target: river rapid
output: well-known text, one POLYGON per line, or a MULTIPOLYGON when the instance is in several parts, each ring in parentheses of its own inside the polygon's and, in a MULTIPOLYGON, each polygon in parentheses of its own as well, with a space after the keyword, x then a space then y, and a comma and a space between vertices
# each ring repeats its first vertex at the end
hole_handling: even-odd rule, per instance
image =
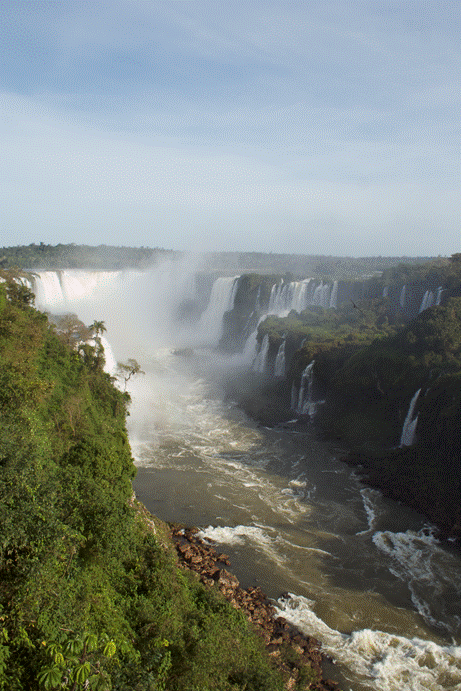
POLYGON ((133 485, 138 497, 160 519, 198 526, 205 537, 231 556, 232 568, 243 586, 258 585, 276 602, 280 614, 310 635, 318 637, 335 663, 326 672, 346 691, 432 691, 461 689, 461 560, 458 552, 438 543, 424 518, 361 484, 353 470, 338 460, 343 451, 317 439, 313 428, 288 425, 276 430, 258 427, 223 394, 226 380, 249 365, 240 358, 219 357, 207 341, 220 336, 210 325, 181 328, 172 317, 179 301, 192 292, 191 270, 171 265, 142 274, 136 272, 96 274, 82 272, 42 273, 35 284, 38 306, 55 312, 74 311, 83 321, 104 320, 108 329, 105 342, 108 367, 114 369, 116 361, 136 356, 146 374, 130 381, 131 407, 127 424, 138 473, 133 485), (175 354, 174 349, 187 346, 194 350, 175 354))

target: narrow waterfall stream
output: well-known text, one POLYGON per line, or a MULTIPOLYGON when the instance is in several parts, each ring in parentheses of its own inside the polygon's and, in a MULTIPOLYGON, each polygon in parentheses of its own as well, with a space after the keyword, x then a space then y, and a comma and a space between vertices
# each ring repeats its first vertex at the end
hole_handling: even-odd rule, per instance
POLYGON ((127 424, 138 470, 133 488, 149 510, 163 519, 201 527, 202 533, 230 555, 232 568, 244 586, 259 584, 278 604, 281 614, 311 635, 317 636, 336 663, 327 673, 346 691, 432 691, 461 689, 461 560, 459 553, 439 544, 421 516, 381 496, 379 492, 361 485, 354 472, 340 461, 341 450, 317 440, 311 428, 299 433, 285 429, 260 429, 223 395, 222 383, 245 365, 239 357, 219 357, 214 350, 224 309, 228 309, 236 282, 231 278, 217 286, 207 311, 210 321, 181 326, 173 319, 182 300, 193 295, 193 266, 169 264, 141 273, 43 272, 36 281, 37 304, 53 312, 73 311, 88 324, 95 319, 105 320, 109 346, 116 360, 136 357, 147 374, 130 381, 132 403, 127 424), (173 351, 187 346, 194 350, 181 355, 173 351))

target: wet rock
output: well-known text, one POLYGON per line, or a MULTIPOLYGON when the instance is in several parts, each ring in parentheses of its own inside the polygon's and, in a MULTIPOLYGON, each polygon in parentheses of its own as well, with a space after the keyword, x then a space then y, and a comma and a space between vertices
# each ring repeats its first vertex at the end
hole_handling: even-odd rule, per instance
MULTIPOLYGON (((172 526, 172 538, 177 550, 180 566, 189 569, 207 587, 217 587, 226 599, 236 608, 244 613, 266 645, 267 650, 285 676, 287 691, 294 689, 302 667, 309 664, 318 677, 309 688, 313 691, 338 691, 335 682, 323 679, 321 665, 324 658, 320 650, 320 644, 315 638, 304 635, 282 617, 274 618, 276 609, 259 586, 242 589, 236 576, 220 566, 221 564, 230 565, 228 555, 216 551, 212 546, 207 544, 197 535, 198 529, 172 526), (292 649, 299 657, 298 661, 288 661, 281 652, 288 647, 292 649)), ((288 593, 283 594, 286 599, 290 597, 288 593)))

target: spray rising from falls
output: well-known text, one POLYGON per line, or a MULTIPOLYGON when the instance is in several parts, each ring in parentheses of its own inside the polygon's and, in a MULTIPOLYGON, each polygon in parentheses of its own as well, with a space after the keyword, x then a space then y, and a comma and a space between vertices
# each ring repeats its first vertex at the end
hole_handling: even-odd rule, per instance
MULTIPOLYGON (((127 387, 132 399, 129 417, 127 421, 133 452, 136 458, 146 445, 155 445, 157 439, 169 429, 178 431, 188 427, 189 421, 184 414, 183 397, 195 384, 195 377, 190 375, 186 355, 196 348, 215 349, 221 336, 223 314, 233 307, 238 277, 219 278, 214 282, 208 302, 203 294, 198 295, 196 276, 201 267, 198 261, 186 259, 165 261, 144 272, 136 271, 95 272, 83 271, 46 271, 37 273, 32 288, 36 295, 36 306, 55 314, 74 313, 87 325, 97 320, 104 321, 107 332, 101 340, 105 353, 105 369, 114 376, 118 363, 134 357, 146 375, 132 378, 127 387), (202 313, 196 316, 201 307, 202 313)), ((208 359, 208 366, 214 367, 218 356, 214 360, 208 359)))

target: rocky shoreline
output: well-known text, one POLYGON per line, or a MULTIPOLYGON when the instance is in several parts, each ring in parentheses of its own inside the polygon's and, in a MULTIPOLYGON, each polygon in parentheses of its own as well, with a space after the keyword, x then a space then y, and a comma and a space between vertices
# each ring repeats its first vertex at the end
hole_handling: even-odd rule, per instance
POLYGON ((285 677, 287 691, 297 688, 309 689, 313 691, 337 691, 338 687, 337 683, 323 677, 322 662, 327 659, 320 649, 321 643, 314 638, 304 635, 282 617, 275 617, 276 609, 259 587, 240 588, 238 579, 224 567, 231 565, 226 554, 217 552, 213 547, 198 536, 198 529, 171 525, 171 537, 178 555, 180 566, 196 573, 201 582, 207 587, 216 587, 232 605, 243 613, 263 640, 267 651, 285 677))

